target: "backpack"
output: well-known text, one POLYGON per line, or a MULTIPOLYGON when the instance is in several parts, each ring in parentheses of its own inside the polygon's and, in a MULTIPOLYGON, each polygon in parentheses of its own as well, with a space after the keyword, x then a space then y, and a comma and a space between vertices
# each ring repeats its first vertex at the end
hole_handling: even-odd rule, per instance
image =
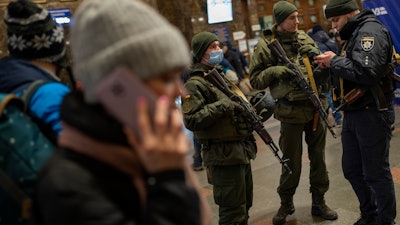
POLYGON ((37 177, 37 173, 46 160, 50 157, 55 148, 54 144, 44 135, 35 122, 31 118, 27 112, 26 107, 34 93, 46 81, 35 81, 24 89, 23 96, 20 98, 13 94, 0 93, 0 225, 24 224, 29 217, 29 214, 31 202, 30 197, 33 191, 37 177))

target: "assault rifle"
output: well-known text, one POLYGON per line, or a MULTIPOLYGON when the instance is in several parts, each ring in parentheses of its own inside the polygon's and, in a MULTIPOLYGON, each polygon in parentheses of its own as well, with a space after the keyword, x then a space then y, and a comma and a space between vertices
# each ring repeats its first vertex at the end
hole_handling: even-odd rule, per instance
POLYGON ((287 163, 290 159, 283 159, 278 155, 279 148, 275 144, 260 119, 260 118, 250 106, 249 103, 240 96, 230 89, 228 85, 224 79, 218 72, 215 68, 209 72, 204 78, 211 83, 220 90, 232 100, 238 103, 242 106, 244 110, 242 112, 245 118, 252 124, 254 129, 259 135, 263 141, 267 144, 274 155, 289 173, 289 174, 293 174, 287 163))
MULTIPOLYGON (((333 114, 337 112, 342 109, 345 105, 349 105, 351 104, 364 95, 368 88, 366 88, 356 87, 346 94, 343 98, 341 103, 333 112, 333 114)), ((400 84, 400 75, 395 72, 395 68, 400 65, 400 55, 395 52, 393 49, 394 53, 393 51, 392 63, 391 63, 385 68, 384 72, 385 76, 387 76, 391 78, 395 82, 399 82, 400 84)), ((384 99, 382 95, 376 94, 379 101, 377 102, 380 107, 382 108, 381 101, 379 100, 384 99)), ((379 90, 376 90, 378 87, 376 86, 371 87, 373 88, 369 88, 376 93, 379 93, 379 90)))
POLYGON ((268 44, 269 49, 273 52, 272 53, 274 54, 285 63, 286 63, 288 68, 292 70, 295 74, 294 78, 296 82, 300 87, 307 95, 316 109, 316 113, 318 113, 321 119, 324 121, 333 137, 335 138, 337 137, 333 129, 329 124, 328 120, 327 119, 328 115, 321 102, 319 98, 315 92, 312 88, 304 78, 301 71, 298 66, 294 63, 290 61, 285 52, 279 41, 275 40, 268 44))
POLYGON ((367 89, 365 88, 354 88, 344 96, 342 101, 340 105, 332 112, 334 114, 342 109, 345 105, 350 104, 351 104, 356 101, 356 100, 364 95, 367 89))

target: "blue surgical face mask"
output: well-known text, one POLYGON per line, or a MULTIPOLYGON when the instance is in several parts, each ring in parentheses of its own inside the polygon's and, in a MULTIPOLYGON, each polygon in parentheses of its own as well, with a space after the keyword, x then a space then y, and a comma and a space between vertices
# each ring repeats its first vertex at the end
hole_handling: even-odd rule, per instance
POLYGON ((224 57, 223 52, 223 50, 216 50, 218 51, 209 52, 210 58, 208 61, 209 64, 213 65, 217 65, 222 62, 222 61, 224 57))

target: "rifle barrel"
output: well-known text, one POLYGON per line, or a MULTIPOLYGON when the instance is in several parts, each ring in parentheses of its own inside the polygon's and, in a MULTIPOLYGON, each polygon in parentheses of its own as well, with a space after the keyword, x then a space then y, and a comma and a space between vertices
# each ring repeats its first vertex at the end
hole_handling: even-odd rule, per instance
POLYGON ((240 96, 235 93, 230 89, 225 81, 219 73, 214 69, 204 77, 214 85, 231 99, 236 102, 240 104, 244 109, 243 113, 245 118, 252 124, 254 129, 259 135, 263 141, 267 144, 274 155, 288 172, 290 174, 292 174, 292 170, 290 168, 287 163, 290 159, 283 159, 279 156, 278 151, 279 153, 279 148, 275 144, 259 118, 244 99, 240 96))
POLYGON ((298 66, 294 63, 290 61, 285 52, 279 41, 275 40, 271 42, 268 46, 272 52, 274 54, 279 58, 285 63, 286 63, 288 68, 292 70, 295 74, 295 80, 299 86, 306 94, 316 109, 319 113, 320 118, 322 119, 328 128, 330 132, 334 138, 337 138, 332 126, 330 126, 328 121, 327 118, 327 114, 319 98, 316 93, 307 82, 304 78, 301 71, 298 66))

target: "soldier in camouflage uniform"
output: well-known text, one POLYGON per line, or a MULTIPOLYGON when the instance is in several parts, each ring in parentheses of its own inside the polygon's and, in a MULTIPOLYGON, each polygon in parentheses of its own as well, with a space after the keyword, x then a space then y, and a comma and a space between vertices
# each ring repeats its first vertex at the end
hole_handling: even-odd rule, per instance
POLYGON ((219 46, 219 41, 216 35, 208 32, 202 32, 193 36, 192 43, 192 47, 194 58, 194 63, 189 72, 190 77, 185 84, 187 90, 187 94, 183 100, 182 108, 185 126, 192 131, 202 145, 203 160, 207 170, 207 176, 209 183, 213 185, 214 201, 219 207, 219 225, 234 225, 232 224, 248 225, 249 210, 252 205, 253 197, 253 183, 250 159, 255 159, 257 150, 255 140, 252 134, 253 128, 241 114, 242 107, 237 103, 233 101, 205 79, 204 76, 215 67, 222 74, 222 68, 217 65, 222 61, 223 55, 222 51, 219 46))
MULTIPOLYGON (((279 144, 283 154, 283 158, 289 159, 288 165, 294 171, 291 175, 283 168, 279 186, 277 190, 281 200, 281 205, 277 213, 273 218, 273 225, 285 224, 287 215, 294 214, 293 196, 299 183, 302 164, 302 151, 303 131, 305 135, 305 140, 308 146, 308 154, 310 162, 310 191, 312 195, 312 215, 319 216, 327 220, 336 220, 338 215, 325 204, 324 195, 328 191, 329 183, 328 174, 325 161, 326 126, 321 119, 317 119, 316 128, 314 122, 315 108, 304 92, 294 81, 294 73, 271 52, 267 45, 274 40, 279 40, 289 59, 296 63, 301 70, 305 79, 310 80, 304 61, 303 55, 319 54, 318 47, 310 37, 303 31, 297 29, 298 25, 297 8, 289 2, 281 1, 275 4, 273 8, 276 24, 269 30, 263 31, 263 37, 258 43, 250 63, 250 82, 255 89, 264 89, 269 87, 273 98, 278 100, 273 114, 281 123, 281 133, 279 144)), ((314 76, 320 99, 327 108, 327 102, 323 92, 328 90, 327 81, 323 79, 323 71, 314 71, 314 76)))

